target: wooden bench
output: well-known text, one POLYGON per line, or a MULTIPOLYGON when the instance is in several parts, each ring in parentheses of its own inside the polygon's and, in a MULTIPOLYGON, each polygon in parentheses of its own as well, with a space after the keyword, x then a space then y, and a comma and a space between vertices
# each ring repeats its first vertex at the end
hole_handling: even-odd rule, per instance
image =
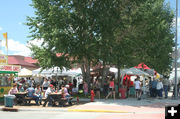
MULTIPOLYGON (((72 106, 71 100, 74 98, 72 97, 69 98, 70 101, 68 102, 68 99, 63 97, 62 95, 57 93, 52 93, 54 94, 49 94, 50 97, 47 98, 53 98, 52 99, 52 106, 61 106, 59 107, 64 106, 66 106, 67 101, 70 106, 71 104, 72 106)), ((44 103, 43 106, 47 106, 46 105, 49 100, 49 99, 46 100, 44 97, 43 101, 45 101, 45 105, 44 103)))
POLYGON ((24 98, 25 104, 29 104, 30 104, 33 99, 35 102, 35 99, 31 97, 26 97, 24 98), (28 102, 29 103, 27 103, 27 102, 28 102))
MULTIPOLYGON (((24 100, 25 104, 30 104, 33 99, 35 102, 35 98, 29 97, 25 97, 24 100)), ((46 100, 46 98, 42 98, 41 102, 46 100)))
POLYGON ((71 97, 69 98, 70 102, 71 103, 69 103, 67 98, 62 98, 59 100, 56 101, 58 102, 60 107, 63 106, 63 107, 67 105, 65 104, 68 103, 68 105, 72 105, 71 99, 72 101, 73 97, 71 97))

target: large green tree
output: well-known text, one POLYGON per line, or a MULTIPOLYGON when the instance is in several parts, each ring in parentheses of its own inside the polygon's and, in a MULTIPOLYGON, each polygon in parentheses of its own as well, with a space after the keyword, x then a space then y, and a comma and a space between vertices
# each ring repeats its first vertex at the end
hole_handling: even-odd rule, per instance
POLYGON ((72 63, 77 63, 81 64, 84 79, 89 82, 90 76, 90 66, 97 63, 99 60, 103 61, 104 65, 109 64, 117 65, 119 69, 125 65, 128 66, 134 66, 141 62, 143 62, 160 72, 167 70, 171 61, 170 54, 172 51, 173 40, 172 25, 173 15, 170 9, 162 3, 165 0, 130 0, 132 1, 124 0, 65 0, 61 1, 57 0, 32 0, 32 6, 35 10, 35 17, 27 17, 28 25, 31 31, 31 36, 32 40, 37 39, 44 39, 40 48, 31 44, 31 49, 35 58, 37 58, 40 64, 44 68, 48 68, 56 66, 61 67, 70 67, 72 63), (62 57, 57 57, 57 53, 62 53, 62 57))
POLYGON ((172 61, 172 59, 171 55, 173 50, 174 42, 173 40, 174 36, 174 32, 173 24, 174 14, 170 8, 169 5, 164 3, 164 0, 147 0, 144 5, 140 7, 137 13, 137 20, 133 21, 135 22, 136 32, 135 39, 136 39, 134 51, 135 60, 133 60, 137 63, 139 63, 143 62, 153 68, 158 72, 163 74, 164 73, 170 69, 172 61))

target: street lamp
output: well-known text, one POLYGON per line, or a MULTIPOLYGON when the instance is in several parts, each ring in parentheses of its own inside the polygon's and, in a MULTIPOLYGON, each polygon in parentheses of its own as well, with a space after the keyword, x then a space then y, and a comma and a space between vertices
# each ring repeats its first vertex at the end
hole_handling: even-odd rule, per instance
POLYGON ((175 80, 174 85, 175 83, 174 91, 175 89, 174 94, 174 98, 177 99, 178 99, 177 92, 177 22, 178 18, 177 20, 178 16, 178 0, 176 0, 176 28, 175 41, 175 78, 174 82, 175 80))

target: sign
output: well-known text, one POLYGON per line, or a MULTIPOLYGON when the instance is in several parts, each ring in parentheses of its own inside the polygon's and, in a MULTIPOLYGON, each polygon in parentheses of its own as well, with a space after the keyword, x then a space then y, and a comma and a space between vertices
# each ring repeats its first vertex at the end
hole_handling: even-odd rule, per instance
POLYGON ((0 71, 12 71, 19 72, 21 70, 21 66, 13 65, 0 65, 0 71))
POLYGON ((8 63, 8 56, 0 54, 0 65, 7 65, 8 63))

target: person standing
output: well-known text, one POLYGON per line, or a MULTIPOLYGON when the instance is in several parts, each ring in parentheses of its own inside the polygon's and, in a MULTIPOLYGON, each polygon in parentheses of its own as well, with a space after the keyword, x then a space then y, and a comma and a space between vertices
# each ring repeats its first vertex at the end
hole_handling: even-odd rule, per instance
POLYGON ((76 78, 73 78, 73 86, 76 87, 77 86, 77 82, 76 78))
POLYGON ((135 86, 136 93, 136 97, 139 101, 141 98, 141 83, 139 79, 139 75, 135 80, 134 84, 135 86))
POLYGON ((165 95, 165 98, 168 98, 168 87, 170 83, 167 76, 166 75, 162 82, 163 83, 163 87, 165 95))
POLYGON ((157 88, 156 87, 158 96, 161 100, 162 96, 163 86, 161 79, 158 79, 157 88))
POLYGON ((42 86, 43 92, 43 96, 45 96, 45 93, 48 88, 49 84, 49 80, 48 82, 47 78, 45 78, 43 83, 42 86))
POLYGON ((35 95, 39 98, 40 104, 41 105, 42 100, 41 89, 39 83, 35 89, 35 95))
POLYGON ((98 78, 97 78, 95 82, 95 90, 97 98, 101 99, 100 98, 100 84, 98 78))
POLYGON ((156 90, 157 86, 157 81, 154 77, 152 82, 151 80, 151 87, 152 93, 152 97, 156 97, 157 95, 157 88, 156 90))
POLYGON ((109 95, 108 94, 108 90, 109 86, 108 81, 108 77, 106 77, 103 88, 104 97, 105 96, 109 95))
POLYGON ((85 96, 86 98, 88 95, 88 83, 87 85, 86 81, 84 81, 83 86, 83 88, 85 96))
POLYGON ((114 82, 114 78, 111 78, 109 84, 109 91, 110 91, 106 97, 107 100, 109 96, 112 95, 113 95, 114 101, 115 99, 115 91, 114 82))

